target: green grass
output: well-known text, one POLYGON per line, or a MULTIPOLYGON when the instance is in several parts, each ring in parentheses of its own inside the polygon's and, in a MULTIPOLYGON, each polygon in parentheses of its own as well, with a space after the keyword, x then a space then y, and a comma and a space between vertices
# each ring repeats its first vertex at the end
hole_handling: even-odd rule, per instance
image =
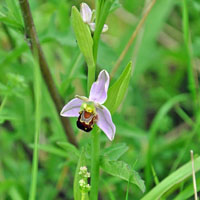
MULTIPOLYGON (((200 26, 199 18, 200 4, 198 0, 157 0, 140 31, 121 62, 117 71, 110 81, 109 100, 105 103, 111 111, 113 120, 116 126, 116 137, 111 143, 102 131, 100 135, 100 153, 96 152, 100 158, 99 194, 103 200, 127 199, 163 199, 194 199, 193 194, 192 172, 190 160, 190 150, 194 150, 197 182, 197 190, 200 191, 199 156, 200 131, 199 82, 200 38, 199 34, 200 26), (129 176, 137 173, 144 181, 147 190, 143 194, 129 176), (117 166, 120 163, 123 168, 123 174, 117 166), (131 61, 133 66, 127 65, 131 61)), ((53 100, 40 71, 37 56, 33 56, 29 48, 29 39, 24 36, 23 18, 17 1, 11 0, 1 0, 0 9, 0 200, 26 200, 67 199, 80 198, 80 193, 73 194, 73 181, 75 190, 79 191, 78 166, 84 164, 91 173, 91 150, 91 134, 80 132, 76 126, 76 118, 70 118, 70 123, 79 147, 75 148, 68 141, 53 100)), ((80 21, 80 17, 77 13, 81 1, 49 0, 39 1, 29 0, 37 33, 55 85, 58 90, 63 102, 63 106, 77 94, 87 96, 90 87, 100 71, 105 68, 110 74, 117 61, 135 30, 145 11, 145 5, 150 5, 148 0, 137 1, 119 0, 121 8, 115 0, 117 9, 108 14, 107 9, 101 18, 98 11, 99 26, 92 38, 87 26, 80 21), (109 31, 100 35, 101 27, 105 22, 109 27, 109 31), (72 6, 77 8, 75 16, 71 17, 72 6), (88 77, 88 64, 89 66, 89 80, 88 77), (79 21, 74 19, 78 17, 79 21)), ((101 8, 100 0, 88 0, 87 2, 93 9, 96 1, 101 8)))

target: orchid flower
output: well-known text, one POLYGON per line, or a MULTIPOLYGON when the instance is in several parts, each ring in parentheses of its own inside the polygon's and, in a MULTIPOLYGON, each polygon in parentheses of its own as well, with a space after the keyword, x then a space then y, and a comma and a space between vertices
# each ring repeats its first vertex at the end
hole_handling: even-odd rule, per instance
POLYGON ((107 71, 106 70, 102 70, 99 74, 97 81, 92 84, 90 92, 89 98, 82 96, 80 96, 76 95, 75 98, 68 102, 63 108, 60 114, 65 117, 78 117, 77 124, 78 128, 86 132, 90 132, 93 128, 95 123, 96 123, 98 127, 102 130, 111 141, 114 139, 116 128, 112 120, 111 114, 110 113, 108 109, 104 106, 102 104, 106 101, 107 97, 107 93, 109 85, 109 75, 107 71))
MULTIPOLYGON (((94 10, 92 11, 89 6, 85 3, 82 3, 80 7, 80 11, 82 18, 84 22, 84 23, 88 24, 92 32, 96 31, 95 30, 95 23, 92 21, 94 21, 94 17, 93 16, 94 10)), ((106 32, 108 29, 108 25, 104 24, 104 26, 102 32, 106 32)))

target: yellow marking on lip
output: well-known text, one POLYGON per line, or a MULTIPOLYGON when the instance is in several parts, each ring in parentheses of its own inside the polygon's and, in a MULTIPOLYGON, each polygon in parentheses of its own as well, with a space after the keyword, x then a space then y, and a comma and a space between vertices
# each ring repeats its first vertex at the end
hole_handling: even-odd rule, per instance
POLYGON ((90 113, 93 113, 93 109, 90 107, 86 107, 85 110, 90 113))

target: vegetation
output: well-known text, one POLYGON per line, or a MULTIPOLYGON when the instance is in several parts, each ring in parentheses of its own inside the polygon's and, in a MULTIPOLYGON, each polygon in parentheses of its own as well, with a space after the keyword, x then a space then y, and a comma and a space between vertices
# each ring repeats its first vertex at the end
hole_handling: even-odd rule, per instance
POLYGON ((199 79, 200 49, 200 24, 199 20, 200 4, 199 0, 142 0, 138 1, 122 0, 89 0, 85 1, 95 12, 96 18, 92 18, 91 23, 95 22, 95 32, 92 31, 93 26, 85 22, 80 12, 82 1, 60 0, 45 0, 41 1, 29 0, 0 0, 0 134, 0 200, 14 200, 89 199, 116 200, 121 199, 164 200, 171 199, 180 200, 197 198, 195 190, 200 191, 200 159, 199 155, 200 129, 200 100, 199 79), (107 107, 112 116, 112 120, 116 127, 114 139, 105 137, 109 135, 97 123, 91 132, 84 132, 77 128, 77 117, 68 118, 60 116, 61 109, 77 95, 88 97, 92 85, 97 79, 102 69, 110 74, 110 83, 106 101, 93 107, 94 114, 103 105, 107 107), (101 33, 104 26, 108 24, 108 31, 101 33))

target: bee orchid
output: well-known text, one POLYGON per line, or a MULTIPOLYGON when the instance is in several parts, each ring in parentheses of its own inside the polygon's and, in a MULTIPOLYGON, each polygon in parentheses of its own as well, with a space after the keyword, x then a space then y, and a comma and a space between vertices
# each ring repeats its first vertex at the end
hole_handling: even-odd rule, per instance
POLYGON ((107 97, 107 93, 109 85, 109 75, 107 71, 106 70, 102 70, 99 74, 97 81, 93 83, 90 91, 89 98, 82 96, 80 96, 76 95, 74 99, 73 99, 64 106, 60 114, 65 117, 78 117, 77 123, 77 127, 82 130, 86 132, 90 132, 93 128, 95 124, 102 130, 111 141, 114 139, 116 128, 112 120, 111 114, 110 113, 108 109, 103 105, 102 104, 106 101, 107 97))

